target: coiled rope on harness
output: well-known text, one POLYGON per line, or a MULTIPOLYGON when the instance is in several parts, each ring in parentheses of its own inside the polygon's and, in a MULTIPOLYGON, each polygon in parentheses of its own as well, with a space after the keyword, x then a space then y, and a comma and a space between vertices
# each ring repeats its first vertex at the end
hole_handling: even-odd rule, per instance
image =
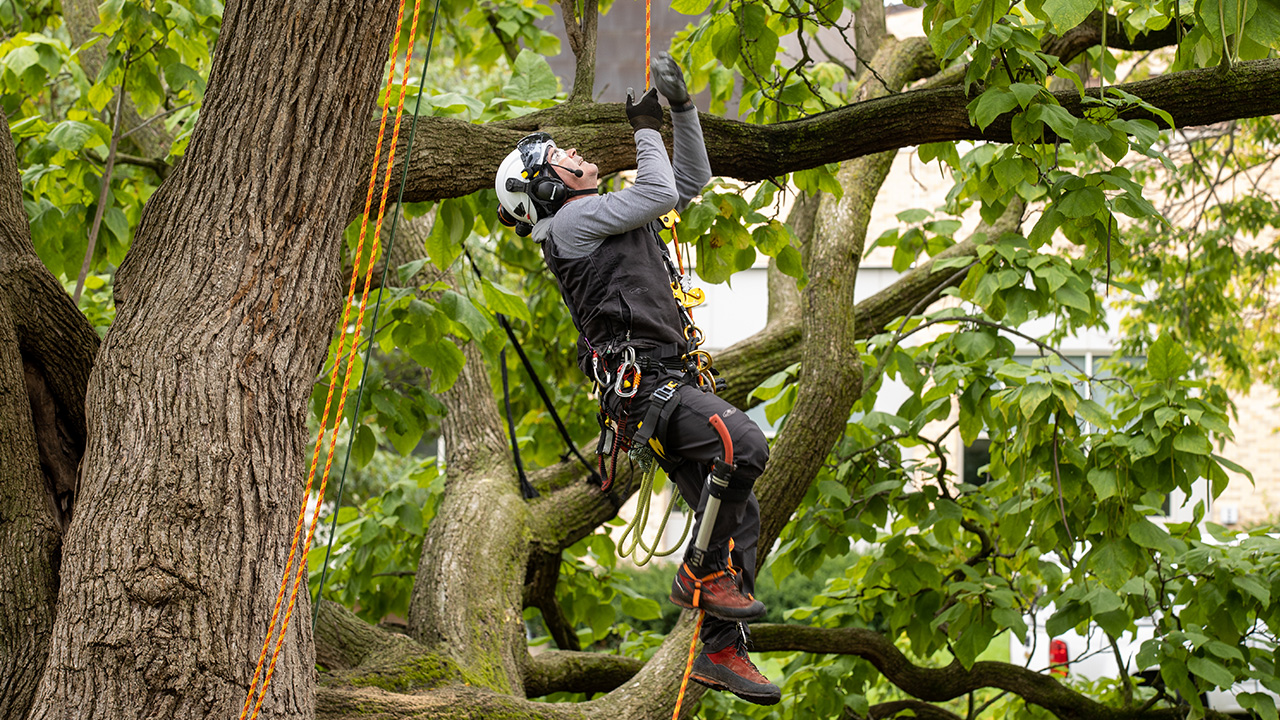
MULTIPOLYGON (((401 0, 399 8, 379 131, 351 278, 341 323, 338 327, 338 343, 320 428, 288 556, 275 602, 270 623, 239 719, 257 719, 273 675, 295 605, 299 588, 307 573, 306 557, 313 539, 335 453, 338 427, 341 423, 368 300, 389 190, 408 84, 407 77, 413 54, 413 45, 410 39, 403 67, 401 87, 373 238, 368 259, 364 255, 370 210, 378 173, 395 76, 395 59, 399 53, 400 29, 403 25, 405 0, 401 0), (333 426, 315 505, 296 570, 293 565, 303 522, 310 504, 309 497, 318 466, 320 451, 332 417, 333 426), (362 261, 366 266, 363 289, 354 330, 348 334, 347 328, 362 261), (347 334, 351 336, 342 390, 335 413, 330 412, 347 334), (283 597, 292 573, 294 581, 289 601, 277 631, 283 597), (267 651, 275 637, 275 646, 263 675, 267 651)), ((423 71, 424 78, 430 54, 440 2, 436 1, 423 71)), ((369 362, 367 354, 356 400, 359 408, 369 362)), ((417 30, 422 0, 416 0, 410 29, 417 30)), ((393 218, 387 257, 394 242, 398 213, 393 218)), ((409 142, 411 151, 418 114, 415 110, 409 142)), ((372 323, 376 326, 379 304, 375 303, 372 323)), ((384 262, 384 281, 389 264, 384 262)), ((341 481, 345 480, 346 466, 345 462, 341 481)), ((421 101, 421 86, 418 97, 419 106, 421 101)), ((404 179, 402 175, 401 190, 403 194, 404 179)), ((347 460, 351 456, 349 442, 347 460)))
POLYGON ((632 560, 638 566, 644 566, 654 557, 667 557, 683 546, 691 528, 693 516, 692 512, 686 513, 686 522, 680 538, 668 550, 660 551, 658 549, 679 493, 673 492, 660 522, 652 547, 645 543, 642 532, 648 525, 653 492, 654 479, 658 468, 656 462, 643 471, 640 488, 637 493, 637 506, 632 519, 625 528, 617 543, 618 554, 623 557, 633 556, 632 560), (644 554, 637 552, 638 547, 644 554), (628 536, 632 540, 628 544, 628 536))

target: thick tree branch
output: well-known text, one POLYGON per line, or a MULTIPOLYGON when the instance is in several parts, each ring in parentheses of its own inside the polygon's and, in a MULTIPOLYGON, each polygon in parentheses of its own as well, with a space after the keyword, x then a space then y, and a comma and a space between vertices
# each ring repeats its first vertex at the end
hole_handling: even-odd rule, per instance
POLYGON ((555 692, 569 692, 592 693, 612 691, 635 676, 645 664, 642 660, 616 655, 586 652, 547 651, 532 657, 525 669, 525 688, 528 697, 539 697, 555 692))
MULTIPOLYGON (((529 502, 531 541, 536 553, 557 554, 590 534, 603 523, 615 517, 618 511, 638 487, 640 478, 633 464, 623 457, 619 461, 611 489, 606 494, 598 485, 588 481, 589 476, 577 459, 571 458, 530 474, 531 484, 541 493, 540 497, 529 502)), ((594 460, 595 440, 580 449, 589 460, 594 460)))
POLYGON ((915 665, 884 635, 870 630, 855 628, 819 628, 791 625, 761 624, 752 626, 752 636, 757 652, 790 651, 854 655, 869 661, 888 680, 908 694, 926 702, 944 702, 982 688, 995 688, 1011 692, 1065 720, 1174 720, 1183 718, 1186 710, 1174 708, 1148 709, 1124 709, 1105 706, 1063 685, 1050 675, 1037 673, 1021 666, 1001 662, 979 661, 967 670, 957 660, 943 668, 928 668, 915 665))
POLYGON ((321 680, 327 686, 377 687, 398 692, 418 692, 472 682, 447 655, 422 645, 405 635, 388 631, 365 622, 337 603, 324 601, 318 614, 315 633, 316 662, 327 670, 321 680))
MULTIPOLYGON (((707 114, 700 115, 714 173, 751 182, 834 162, 925 143, 957 140, 1011 142, 1011 115, 1003 115, 983 130, 971 125, 966 107, 971 100, 958 86, 904 92, 861 102, 800 120, 769 125, 754 125, 707 114)), ((448 118, 424 117, 412 155, 406 201, 422 201, 462 196, 491 185, 498 163, 523 135, 539 129, 551 133, 564 147, 574 147, 598 164, 603 175, 635 167, 634 141, 621 104, 574 103, 499 123, 475 125, 448 118), (457 164, 457 151, 464 146, 469 157, 487 159, 471 164, 457 164)), ((1138 82, 1114 86, 1168 111, 1178 127, 1206 125, 1229 120, 1280 113, 1280 58, 1238 63, 1227 72, 1217 68, 1181 71, 1138 82)), ((1082 101, 1073 89, 1054 93, 1059 103, 1073 115, 1082 116, 1082 101)), ((1133 110, 1121 114, 1125 118, 1153 118, 1149 113, 1133 110)))
POLYGON ((424 694, 406 695, 375 687, 357 688, 335 688, 317 687, 315 717, 320 720, 455 720, 460 716, 474 718, 506 717, 527 720, 586 720, 594 716, 579 704, 536 702, 475 687, 453 686, 424 694))
MULTIPOLYGON (((18 164, 11 135, 0 138, 0 638, 0 717, 25 717, 46 661, 59 587, 61 543, 77 491, 78 467, 85 445, 85 395, 89 374, 99 343, 97 335, 36 254, 23 204, 18 164)), ((0 110, 0 123, 8 123, 0 110)))
MULTIPOLYGON (((801 349, 801 380, 792 413, 774 441, 771 460, 755 488, 761 510, 760 548, 772 548, 843 429, 853 405, 862 394, 862 367, 857 351, 856 316, 848 311, 849 298, 853 298, 870 215, 877 195, 892 166, 895 153, 885 152, 843 164, 836 177, 845 191, 839 200, 821 209, 806 261, 809 282, 802 292, 801 330, 805 339, 801 349)), ((885 83, 865 83, 864 91, 880 97, 900 88, 914 76, 915 57, 928 52, 928 48, 912 43, 896 43, 889 39, 880 47, 871 64, 879 69, 885 83)), ((758 554, 757 567, 763 564, 767 550, 758 554)))
MULTIPOLYGON (((881 703, 871 707, 866 720, 887 720, 900 717, 921 720, 962 720, 960 716, 937 706, 918 701, 908 700, 900 700, 891 702, 881 703)), ((847 711, 844 720, 864 720, 859 716, 847 711)))

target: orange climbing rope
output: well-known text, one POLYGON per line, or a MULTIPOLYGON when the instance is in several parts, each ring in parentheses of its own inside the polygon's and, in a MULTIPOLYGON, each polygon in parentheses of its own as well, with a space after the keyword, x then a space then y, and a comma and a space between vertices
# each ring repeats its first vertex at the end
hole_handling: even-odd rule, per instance
POLYGON ((705 615, 705 611, 699 611, 690 645, 688 660, 684 672, 676 704, 673 711, 672 720, 678 720, 680 712, 686 692, 691 673, 692 666, 696 655, 696 649, 701 629, 705 615))
MULTIPOLYGON (((358 349, 374 266, 373 258, 377 255, 382 225, 400 128, 407 85, 407 75, 413 52, 413 45, 410 41, 403 67, 401 89, 386 166, 386 171, 364 283, 341 395, 339 399, 325 464, 311 522, 304 542, 287 608, 277 636, 276 626, 282 601, 292 570, 302 526, 309 504, 308 499, 317 470, 320 451, 326 432, 341 359, 347 334, 346 330, 364 253, 369 217, 384 139, 395 74, 394 58, 398 55, 400 34, 397 30, 391 51, 392 61, 388 78, 379 132, 352 274, 341 323, 338 328, 338 344, 323 415, 293 536, 290 551, 275 602, 271 620, 240 717, 257 718, 274 672, 301 584, 306 575, 306 555, 313 538, 335 452, 338 426, 342 418, 351 375, 358 349), (266 673, 262 676, 264 662, 274 634, 276 641, 266 673), (259 677, 263 676, 261 687, 257 685, 259 677)), ((416 0, 411 27, 416 29, 422 0, 416 0)), ((403 24, 405 1, 401 0, 396 27, 403 24)))
POLYGON ((646 91, 651 87, 650 70, 651 25, 651 0, 646 0, 645 29, 645 87, 646 91))

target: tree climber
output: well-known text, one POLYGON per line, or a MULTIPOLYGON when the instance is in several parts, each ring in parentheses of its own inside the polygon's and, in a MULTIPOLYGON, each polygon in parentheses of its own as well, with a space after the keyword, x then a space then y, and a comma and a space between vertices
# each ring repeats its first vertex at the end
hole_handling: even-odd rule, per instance
POLYGON ((778 703, 781 691, 758 671, 748 656, 746 622, 764 617, 766 607, 753 596, 760 524, 758 503, 752 489, 768 458, 768 444, 760 428, 741 411, 699 386, 690 321, 671 290, 679 280, 659 236, 660 218, 674 209, 683 210, 712 177, 697 113, 679 68, 667 52, 658 54, 650 67, 656 85, 635 102, 629 92, 626 109, 638 152, 635 184, 616 192, 598 195, 598 168, 571 149, 560 149, 546 133, 529 134, 503 161, 496 177, 500 219, 523 236, 532 234, 556 279, 578 331, 578 364, 585 374, 601 386, 602 457, 630 449, 633 457, 646 454, 666 471, 690 507, 696 508, 693 538, 704 516, 704 480, 723 445, 707 418, 719 414, 730 432, 735 463, 701 563, 692 541, 673 583, 670 601, 682 607, 703 609, 707 615, 701 634, 703 649, 694 662, 690 678, 714 689, 727 690, 755 704, 778 703), (664 121, 656 90, 666 97, 671 110, 674 160, 669 160, 659 131, 664 121))

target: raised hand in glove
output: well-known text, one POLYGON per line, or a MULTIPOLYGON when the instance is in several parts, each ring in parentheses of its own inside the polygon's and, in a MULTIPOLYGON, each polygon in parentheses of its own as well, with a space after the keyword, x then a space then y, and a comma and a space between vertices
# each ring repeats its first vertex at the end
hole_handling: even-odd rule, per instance
POLYGON ((655 87, 667 98, 668 102, 673 109, 687 109, 690 99, 686 84, 681 70, 669 53, 662 51, 652 58, 650 66, 652 76, 655 87))
POLYGON ((656 88, 651 88, 637 101, 633 102, 632 93, 629 88, 626 104, 626 112, 629 122, 635 130, 646 129, 660 130, 663 122, 663 115, 659 102, 656 88))

